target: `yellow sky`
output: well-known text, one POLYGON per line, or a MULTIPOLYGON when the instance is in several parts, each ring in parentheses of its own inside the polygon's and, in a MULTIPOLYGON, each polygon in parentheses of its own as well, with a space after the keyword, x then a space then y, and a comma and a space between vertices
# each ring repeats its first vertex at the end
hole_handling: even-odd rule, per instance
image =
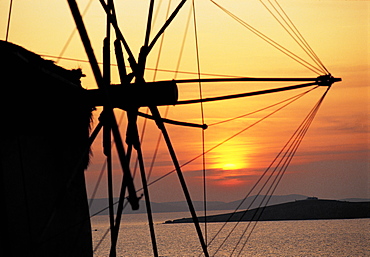
MULTIPOLYGON (((289 1, 278 1, 332 75, 343 78, 343 82, 335 84, 328 94, 287 175, 278 193, 297 193, 334 198, 357 197, 369 197, 369 140, 368 136, 369 118, 369 7, 370 1, 341 1, 337 0, 289 1), (317 188, 318 180, 322 186, 317 188)), ((197 25, 201 73, 259 77, 314 77, 318 76, 285 56, 237 23, 209 1, 196 1, 197 25)), ((258 127, 251 129, 206 155, 209 190, 216 193, 211 200, 237 200, 241 196, 270 162, 315 103, 324 92, 324 87, 309 94, 284 111, 273 116, 258 127), (227 188, 228 194, 222 193, 227 188)), ((42 55, 59 56, 75 26, 66 1, 38 1, 14 0, 9 35, 9 41, 42 55)), ((248 23, 305 59, 305 55, 258 1, 224 0, 218 3, 248 23)), ((293 92, 204 104, 205 122, 209 124, 248 113, 286 99, 304 91, 293 92)), ((148 1, 118 1, 116 7, 121 28, 135 56, 143 43, 148 1)), ((185 27, 191 5, 190 0, 166 33, 159 63, 159 69, 175 70, 178 64, 178 57, 184 37, 185 27)), ((195 128, 184 128, 167 125, 181 164, 200 154, 202 150, 201 131, 195 128)), ((217 126, 212 126, 205 131, 205 150, 209 149, 269 113, 265 112, 217 126)), ((93 1, 84 18, 97 58, 101 61, 101 46, 105 31, 105 21, 104 14, 97 1, 93 1)), ((204 96, 236 93, 291 84, 243 83, 211 83, 202 85, 204 96)), ((179 70, 197 72, 193 25, 192 21, 187 35, 179 70)), ((184 168, 189 185, 195 199, 201 199, 201 158, 184 168)), ((201 123, 199 105, 169 107, 168 117, 179 120, 201 123)), ((153 201, 174 200, 181 192, 167 193, 171 189, 177 187, 176 177, 171 174, 162 187, 158 185, 153 186, 153 201)), ((145 158, 149 164, 159 135, 153 122, 149 121, 143 145, 145 158)), ((99 140, 94 146, 94 158, 90 169, 86 174, 91 192, 103 161, 99 140)), ((83 79, 83 86, 87 88, 96 87, 88 62, 61 60, 58 64, 67 68, 82 68, 87 77, 83 79)), ((158 162, 151 178, 156 178, 173 169, 162 141, 157 158, 158 162)), ((77 32, 63 56, 83 60, 87 59, 77 32)), ((5 39, 9 6, 10 1, 0 1, 0 39, 5 39)), ((198 98, 199 94, 198 84, 179 85, 181 99, 198 98)), ((193 75, 158 72, 155 80, 179 78, 197 78, 193 75)), ((157 31, 164 19, 167 1, 162 5, 152 31, 157 31)), ((149 57, 147 67, 154 68, 157 61, 159 42, 149 57)), ((154 80, 154 73, 147 70, 146 81, 154 80)), ((82 11, 89 1, 77 1, 82 11)), ((114 66, 112 83, 119 83, 114 66)), ((119 182, 120 171, 117 166, 115 174, 119 182)), ((103 197, 104 189, 98 192, 103 197)), ((160 108, 161 112, 165 113, 165 108, 160 108)))

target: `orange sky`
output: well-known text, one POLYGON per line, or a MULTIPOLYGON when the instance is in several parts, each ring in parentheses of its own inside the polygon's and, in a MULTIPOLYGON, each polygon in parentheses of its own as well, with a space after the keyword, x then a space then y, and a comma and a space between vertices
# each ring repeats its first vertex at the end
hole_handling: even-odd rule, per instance
MULTIPOLYGON (((369 197, 369 100, 369 15, 370 1, 315 0, 311 1, 292 1, 279 1, 293 22, 332 74, 344 80, 332 87, 278 189, 275 194, 302 194, 326 198, 369 197)), ((241 199, 273 159, 291 135, 324 92, 325 88, 319 88, 268 119, 210 152, 206 156, 208 199, 213 200, 231 201, 241 199)), ((258 77, 316 77, 318 76, 279 52, 234 21, 209 1, 204 0, 196 2, 200 68, 202 73, 258 77)), ((66 1, 34 1, 18 0, 13 3, 9 40, 41 55, 59 56, 69 36, 74 29, 74 23, 66 1)), ((216 1, 254 27, 304 58, 304 54, 258 1, 224 1, 216 1)), ((306 90, 204 104, 205 123, 209 124, 248 113, 274 104, 306 90)), ((143 40, 148 1, 120 1, 116 6, 121 28, 136 57, 143 40)), ((190 0, 166 33, 159 64, 160 69, 175 70, 177 65, 190 5, 190 0)), ((201 129, 167 125, 170 135, 181 165, 202 152, 201 129)), ((209 149, 268 114, 270 110, 220 125, 210 126, 205 132, 205 150, 209 149)), ((94 1, 84 18, 97 58, 101 61, 101 43, 105 33, 104 14, 97 1, 94 1)), ((236 93, 293 84, 249 83, 206 83, 202 85, 204 96, 236 93)), ((172 174, 151 187, 151 198, 154 202, 183 200, 176 175, 172 174)), ((201 158, 184 167, 184 173, 194 200, 202 200, 202 162, 201 158)), ((192 22, 187 35, 179 70, 197 72, 193 27, 192 22)), ((197 123, 201 122, 200 105, 171 106, 168 111, 168 118, 197 123)), ((93 147, 94 153, 92 164, 86 174, 90 194, 94 187, 104 161, 101 151, 101 142, 99 138, 93 147)), ((158 128, 149 120, 143 144, 145 160, 149 167, 158 137, 158 128)), ((156 179, 173 169, 165 147, 162 141, 150 180, 156 179)), ((83 86, 87 88, 96 87, 88 62, 62 60, 58 64, 67 68, 82 68, 87 77, 83 79, 83 86)), ((63 56, 83 60, 87 59, 77 32, 63 56)), ((196 78, 196 74, 192 75, 146 71, 146 81, 179 78, 196 78)), ((9 1, 0 1, 0 39, 5 40, 9 1)), ((196 84, 180 84, 180 99, 198 98, 199 90, 196 84)), ((159 12, 153 28, 156 32, 164 18, 167 1, 163 1, 164 5, 159 12)), ((159 42, 149 57, 147 67, 154 68, 157 61, 159 42)), ((115 164, 116 193, 120 182, 120 168, 115 164)), ((101 186, 97 197, 105 197, 105 186, 101 186)), ((116 70, 114 66, 112 83, 118 83, 116 70)), ((78 1, 82 11, 89 1, 78 1)), ((137 188, 141 188, 140 179, 136 179, 137 188)), ((165 113, 165 107, 160 107, 161 113, 165 113)), ((125 121, 121 127, 124 136, 125 121)), ((139 124, 141 129, 143 123, 141 118, 139 124)))

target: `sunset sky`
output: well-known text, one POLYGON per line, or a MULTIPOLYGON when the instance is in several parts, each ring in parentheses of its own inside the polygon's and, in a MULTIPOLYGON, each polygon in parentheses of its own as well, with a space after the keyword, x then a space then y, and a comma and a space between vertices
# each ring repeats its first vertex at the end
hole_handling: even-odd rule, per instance
MULTIPOLYGON (((342 82, 335 83, 329 91, 316 117, 277 189, 275 194, 301 194, 323 198, 339 199, 348 198, 370 198, 370 141, 369 136, 370 106, 369 100, 370 64, 369 32, 370 28, 370 1, 312 0, 280 0, 280 4, 313 50, 333 76, 342 78, 342 82)), ((207 199, 213 201, 231 201, 243 198, 266 169, 325 91, 327 87, 321 87, 309 93, 270 117, 209 152, 205 156, 207 199)), ((195 4, 197 36, 200 69, 203 79, 220 75, 254 77, 303 77, 314 78, 319 76, 275 49, 234 20, 209 0, 197 0, 195 4)), ((83 86, 88 89, 97 87, 66 1, 38 1, 14 0, 8 40, 54 61, 61 55, 74 60, 60 59, 57 64, 66 68, 81 68, 87 77, 82 80, 83 86), (62 54, 63 47, 74 30, 71 42, 62 54)), ((147 64, 146 81, 197 78, 197 64, 193 16, 184 38, 192 1, 188 1, 165 33, 161 51, 159 40, 150 55, 147 64), (157 62, 159 71, 154 73, 157 62)), ((219 0, 215 1, 241 19, 304 59, 310 61, 304 53, 259 1, 245 0, 219 0)), ((287 92, 204 104, 204 120, 207 125, 239 116, 267 107, 307 91, 306 88, 287 92)), ((129 0, 116 2, 117 14, 120 27, 136 58, 144 40, 148 1, 129 0)), ((184 164, 202 153, 202 129, 167 125, 168 130, 180 163, 184 164)), ((212 126, 205 130, 205 150, 210 149, 256 122, 284 104, 228 122, 212 126)), ((291 85, 296 82, 272 83, 233 82, 229 83, 202 83, 203 97, 246 92, 291 85)), ((97 0, 92 3, 83 17, 97 58, 101 61, 102 41, 105 35, 105 15, 97 0)), ((176 173, 172 174, 150 186, 151 200, 157 202, 184 200, 176 173)), ((201 124, 201 108, 199 104, 160 107, 161 114, 171 119, 201 124)), ((183 172, 193 199, 203 200, 202 157, 183 167, 183 172)), ((104 162, 100 138, 94 143, 92 163, 86 173, 89 194, 92 194, 104 162)), ((159 134, 153 121, 148 120, 143 142, 144 156, 148 172, 159 134)), ((165 146, 162 140, 149 182, 155 180, 174 169, 165 146)), ((195 84, 178 84, 180 100, 199 98, 199 85, 195 84)), ((10 1, 0 1, 0 39, 5 41, 10 1)), ((152 36, 158 31, 165 18, 168 1, 162 1, 162 5, 156 13, 152 36)), ((115 192, 118 196, 121 174, 117 159, 115 159, 115 192)), ((106 197, 105 175, 95 197, 106 197)), ((116 66, 112 66, 112 83, 119 83, 116 66)), ((135 179, 136 188, 142 188, 138 170, 135 179)), ((77 1, 82 12, 90 1, 77 1)), ((126 124, 124 117, 120 127, 124 137, 126 124)), ((24 114, 32 116, 32 105, 24 114)), ((117 110, 117 121, 122 116, 122 111, 117 110)), ((143 119, 139 118, 139 131, 143 126, 143 119)), ((173 1, 170 11, 180 1, 173 1)), ((101 112, 97 109, 95 117, 101 112)), ((96 118, 93 127, 97 124, 96 118)))

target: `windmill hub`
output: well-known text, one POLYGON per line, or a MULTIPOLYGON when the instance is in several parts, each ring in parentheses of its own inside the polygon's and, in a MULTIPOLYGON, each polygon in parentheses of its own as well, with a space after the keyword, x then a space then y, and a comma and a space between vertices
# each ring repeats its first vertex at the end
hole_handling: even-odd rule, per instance
POLYGON ((330 74, 326 75, 324 75, 317 77, 316 81, 319 86, 330 86, 334 83, 343 80, 340 78, 335 78, 330 74))
MULTIPOLYGON (((114 108, 118 108, 126 110, 133 108, 136 108, 149 106, 172 105, 176 105, 178 98, 178 89, 176 83, 173 81, 165 81, 161 82, 138 83, 123 85, 111 85, 108 89, 109 100, 114 108)), ((103 106, 107 104, 105 93, 102 89, 86 90, 87 100, 92 106, 103 106)))

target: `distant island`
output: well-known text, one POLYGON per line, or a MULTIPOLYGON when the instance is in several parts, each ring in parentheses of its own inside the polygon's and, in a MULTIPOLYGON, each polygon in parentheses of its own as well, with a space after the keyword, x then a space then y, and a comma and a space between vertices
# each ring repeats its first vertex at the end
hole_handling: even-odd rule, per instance
MULTIPOLYGON (((242 199, 230 202, 214 201, 207 201, 207 210, 212 211, 218 210, 222 211, 222 210, 226 211, 235 210, 239 205, 241 209, 254 208, 258 207, 258 203, 266 197, 263 195, 259 195, 255 200, 255 196, 251 196, 243 200, 242 199)), ((187 205, 186 201, 178 201, 176 202, 151 202, 151 208, 153 213, 176 212, 189 212, 189 209, 187 205)), ((107 215, 109 214, 107 206, 109 202, 107 198, 100 198, 98 199, 90 199, 90 214, 93 215, 97 214, 100 215, 107 215)), ((284 203, 297 200, 302 200, 307 198, 308 196, 296 194, 291 194, 289 195, 276 195, 272 196, 269 202, 269 205, 284 203)), ((146 209, 145 204, 142 199, 139 204, 140 207, 139 210, 133 211, 131 210, 130 206, 124 209, 124 214, 133 214, 146 213, 146 209)), ((200 212, 204 211, 204 201, 193 201, 193 203, 195 210, 200 212)), ((367 201, 362 199, 351 199, 348 201, 367 201)), ((118 202, 118 198, 114 198, 114 203, 118 202)), ((117 205, 114 206, 116 209, 117 205)))
MULTIPOLYGON (((248 209, 250 210, 258 208, 260 203, 266 197, 262 195, 257 196, 251 196, 243 200, 242 199, 230 202, 214 201, 207 201, 207 211, 218 211, 218 213, 229 213, 237 209, 238 205, 240 210, 244 210, 248 209)), ((160 203, 156 202, 151 202, 152 212, 154 213, 177 212, 185 212, 190 213, 186 201, 179 201, 177 202, 164 202, 160 203)), ((291 194, 289 195, 275 195, 271 197, 268 206, 270 206, 288 203, 293 204, 291 203, 299 204, 299 201, 309 199, 318 199, 308 197, 308 196, 296 194, 291 194)), ((99 199, 94 199, 90 200, 90 215, 94 216, 97 215, 109 215, 108 206, 107 208, 109 202, 107 198, 101 198, 99 199)), ((132 211, 129 205, 124 210, 124 214, 135 214, 146 213, 145 203, 141 199, 139 211, 132 211)), ((338 200, 340 202, 357 203, 365 202, 365 206, 370 203, 370 199, 350 198, 338 200)), ((193 201, 193 204, 197 212, 202 213, 204 209, 204 205, 203 201, 193 201)), ((353 209, 352 205, 346 205, 346 208, 353 209)), ((118 201, 118 197, 113 200, 116 204, 118 201)), ((114 204, 115 212, 118 205, 114 204)), ((318 200, 322 202, 326 200, 318 200)), ((297 204, 296 208, 300 208, 297 204)), ((339 202, 334 200, 330 201, 339 202)), ((289 211, 288 209, 283 212, 289 211)))
MULTIPOLYGON (((370 218, 370 201, 362 202, 353 202, 333 200, 322 200, 315 197, 309 197, 303 200, 298 200, 291 202, 273 205, 262 208, 257 208, 245 211, 237 211, 239 212, 207 216, 206 221, 209 222, 222 222, 253 221, 257 220, 264 221, 295 220, 307 220, 330 219, 345 219, 366 218, 370 218)), ((170 220, 165 222, 166 224, 177 223, 188 223, 193 222, 191 218, 181 218, 183 219, 170 220)), ((200 222, 205 222, 205 217, 199 217, 200 222)))

